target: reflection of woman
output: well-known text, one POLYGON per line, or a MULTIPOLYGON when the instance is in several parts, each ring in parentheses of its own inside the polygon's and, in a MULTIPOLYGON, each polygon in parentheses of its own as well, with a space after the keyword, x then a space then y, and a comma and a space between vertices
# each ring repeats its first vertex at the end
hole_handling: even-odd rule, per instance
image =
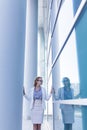
POLYGON ((41 87, 43 80, 42 82, 42 77, 36 77, 35 81, 34 82, 34 87, 31 91, 30 96, 28 96, 24 93, 26 92, 24 90, 23 92, 27 100, 28 99, 30 102, 31 116, 31 118, 33 125, 33 130, 41 130, 41 125, 43 121, 43 117, 45 106, 45 100, 49 100, 49 99, 51 96, 52 91, 51 93, 50 91, 50 95, 47 95, 46 92, 45 88, 41 87))
MULTIPOLYGON (((64 130, 72 130, 72 125, 74 122, 74 106, 72 105, 65 105, 61 104, 60 106, 62 115, 62 117, 64 125, 64 130)), ((70 79, 68 77, 64 77, 63 80, 64 87, 60 88, 59 88, 57 96, 54 95, 54 97, 56 100, 60 100, 58 99, 63 100, 67 100, 75 98, 74 97, 74 93, 72 88, 70 88, 71 83, 70 85, 70 79)))

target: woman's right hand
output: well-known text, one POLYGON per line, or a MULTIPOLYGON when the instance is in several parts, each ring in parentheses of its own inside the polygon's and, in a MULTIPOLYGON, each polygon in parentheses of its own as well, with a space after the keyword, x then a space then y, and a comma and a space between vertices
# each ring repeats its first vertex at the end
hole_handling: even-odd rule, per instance
POLYGON ((23 95, 25 95, 25 90, 23 86, 23 95))
POLYGON ((50 91, 51 94, 55 94, 55 89, 53 88, 51 88, 51 93, 50 91))

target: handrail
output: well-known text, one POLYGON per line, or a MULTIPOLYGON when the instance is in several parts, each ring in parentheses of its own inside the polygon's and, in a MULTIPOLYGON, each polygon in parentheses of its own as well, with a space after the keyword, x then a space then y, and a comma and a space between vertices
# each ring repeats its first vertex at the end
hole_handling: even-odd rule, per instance
POLYGON ((66 45, 69 38, 72 32, 79 17, 84 7, 87 2, 87 0, 82 0, 82 1, 75 15, 72 23, 68 34, 65 40, 63 45, 60 50, 55 57, 55 59, 53 61, 50 71, 48 78, 48 83, 52 72, 52 70, 56 62, 60 56, 65 46, 66 45))
POLYGON ((87 106, 87 98, 82 98, 84 99, 73 99, 65 100, 61 100, 55 101, 57 100, 53 101, 53 103, 64 104, 76 105, 87 106))

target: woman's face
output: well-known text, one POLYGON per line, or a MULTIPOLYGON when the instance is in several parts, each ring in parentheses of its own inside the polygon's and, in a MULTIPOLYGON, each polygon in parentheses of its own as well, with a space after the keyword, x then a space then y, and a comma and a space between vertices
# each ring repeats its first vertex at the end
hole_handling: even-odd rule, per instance
POLYGON ((69 81, 65 81, 64 84, 66 86, 70 85, 69 84, 69 81))
POLYGON ((38 78, 37 81, 37 85, 41 85, 43 81, 42 78, 38 78))
POLYGON ((63 83, 64 85, 64 86, 68 87, 70 83, 68 79, 64 79, 63 83))

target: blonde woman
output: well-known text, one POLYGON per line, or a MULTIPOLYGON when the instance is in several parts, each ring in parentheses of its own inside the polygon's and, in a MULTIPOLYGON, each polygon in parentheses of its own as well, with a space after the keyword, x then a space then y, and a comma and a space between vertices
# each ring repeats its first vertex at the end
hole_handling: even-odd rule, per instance
POLYGON ((52 92, 52 90, 51 90, 49 95, 46 94, 46 92, 45 88, 44 88, 41 86, 43 82, 42 77, 36 77, 36 79, 34 81, 34 86, 29 95, 31 96, 27 96, 25 93, 25 91, 23 91, 25 98, 28 99, 28 100, 30 104, 31 114, 31 118, 33 125, 33 130, 41 130, 41 124, 43 123, 44 109, 46 108, 45 104, 45 100, 49 100, 51 96, 52 92))

